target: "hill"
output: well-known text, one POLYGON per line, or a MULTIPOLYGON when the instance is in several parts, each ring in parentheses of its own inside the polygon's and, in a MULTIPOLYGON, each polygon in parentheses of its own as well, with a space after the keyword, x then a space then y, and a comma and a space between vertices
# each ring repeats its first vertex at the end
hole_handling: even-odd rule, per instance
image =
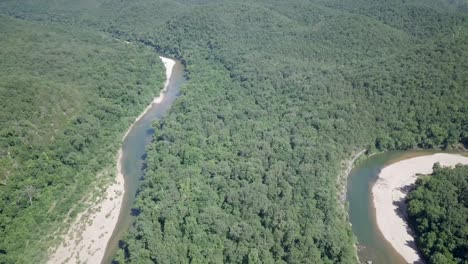
POLYGON ((380 150, 413 148, 453 148, 468 143, 467 87, 468 29, 466 14, 444 1, 302 1, 219 1, 201 0, 157 1, 141 0, 132 2, 93 0, 77 3, 41 0, 31 5, 4 0, 0 5, 4 13, 29 20, 78 25, 83 28, 106 32, 118 38, 138 41, 181 59, 186 64, 190 80, 167 118, 157 124, 155 138, 148 152, 146 176, 135 206, 140 213, 117 258, 121 262, 203 263, 216 262, 272 262, 355 263, 353 236, 337 197, 341 183, 337 184, 342 162, 358 149, 380 150))
POLYGON ((31 263, 43 260, 58 231, 65 227, 82 208, 84 201, 94 199, 100 189, 115 177, 115 158, 123 132, 158 91, 164 79, 163 68, 156 54, 147 47, 128 45, 101 34, 88 32, 76 28, 57 26, 44 26, 0 16, 0 100, 0 201, 0 263, 31 263))

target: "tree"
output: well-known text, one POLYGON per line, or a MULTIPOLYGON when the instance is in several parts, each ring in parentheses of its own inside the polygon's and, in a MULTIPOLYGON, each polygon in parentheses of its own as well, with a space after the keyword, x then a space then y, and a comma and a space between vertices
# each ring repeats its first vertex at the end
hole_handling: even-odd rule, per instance
POLYGON ((24 188, 24 192, 26 195, 29 201, 30 206, 32 206, 33 198, 35 198, 37 194, 37 190, 34 186, 30 185, 26 185, 24 188))

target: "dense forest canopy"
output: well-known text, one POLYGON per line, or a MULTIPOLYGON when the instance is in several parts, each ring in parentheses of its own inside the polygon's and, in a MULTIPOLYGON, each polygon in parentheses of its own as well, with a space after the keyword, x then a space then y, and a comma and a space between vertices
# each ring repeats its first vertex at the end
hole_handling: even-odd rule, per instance
POLYGON ((430 264, 445 264, 466 263, 468 260, 468 231, 467 227, 468 217, 468 166, 458 166, 453 169, 439 167, 437 163, 431 176, 421 178, 416 182, 415 187, 408 195, 408 212, 410 220, 416 232, 418 245, 421 251, 430 264))
POLYGON ((142 263, 261 263, 356 263, 352 235, 343 210, 339 205, 337 180, 343 162, 354 152, 363 148, 385 150, 417 147, 430 148, 452 148, 468 142, 468 21, 459 4, 440 0, 384 1, 298 0, 286 1, 143 0, 133 1, 101 0, 75 1, 8 1, 0 1, 0 9, 4 14, 49 25, 64 24, 70 27, 104 32, 118 38, 140 42, 181 59, 187 66, 189 81, 167 118, 155 124, 156 134, 148 152, 146 175, 135 207, 140 212, 117 257, 117 262, 142 263))

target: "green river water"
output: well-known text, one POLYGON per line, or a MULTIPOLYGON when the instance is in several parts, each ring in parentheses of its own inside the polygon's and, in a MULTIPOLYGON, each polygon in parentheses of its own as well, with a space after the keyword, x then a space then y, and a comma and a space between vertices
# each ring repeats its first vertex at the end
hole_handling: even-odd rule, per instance
POLYGON ((371 260, 373 263, 384 264, 393 264, 406 263, 400 254, 394 250, 392 246, 386 241, 377 226, 371 190, 374 183, 376 182, 378 175, 383 168, 398 161, 418 156, 428 155, 442 152, 434 150, 412 150, 408 151, 391 151, 371 156, 354 167, 348 176, 347 197, 349 204, 349 216, 353 231, 358 240, 358 255, 361 263, 371 260))
POLYGON ((163 100, 159 103, 154 103, 152 106, 138 122, 136 122, 124 140, 122 148, 122 167, 125 183, 125 193, 123 198, 122 205, 118 221, 111 238, 108 243, 102 263, 105 264, 111 263, 117 251, 120 241, 125 233, 133 222, 132 208, 141 180, 144 175, 144 163, 146 152, 146 146, 151 142, 154 131, 152 125, 154 121, 162 118, 168 111, 179 94, 180 87, 186 82, 184 65, 177 61, 172 71, 166 91, 165 90, 163 100))

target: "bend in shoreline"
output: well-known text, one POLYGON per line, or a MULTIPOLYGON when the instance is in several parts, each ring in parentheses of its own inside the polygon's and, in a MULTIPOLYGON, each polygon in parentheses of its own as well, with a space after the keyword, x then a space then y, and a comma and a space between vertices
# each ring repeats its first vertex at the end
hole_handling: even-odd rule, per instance
POLYGON ((339 200, 340 204, 341 204, 343 208, 346 200, 347 190, 347 180, 350 173, 354 167, 355 162, 363 155, 366 153, 367 149, 363 149, 358 152, 358 153, 354 154, 351 159, 347 161, 346 168, 342 175, 338 178, 339 190, 338 189, 339 200))
MULTIPOLYGON (((123 150, 121 146, 118 152, 117 157, 116 179, 106 189, 100 200, 89 207, 77 216, 76 220, 72 223, 63 239, 62 243, 55 248, 49 251, 49 256, 47 263, 51 264, 60 263, 100 263, 104 256, 108 242, 109 241, 118 222, 119 216, 121 212, 122 201, 125 191, 125 179, 122 168, 122 162, 123 150)), ((154 103, 159 103, 163 100, 165 92, 168 86, 172 71, 176 61, 172 59, 160 56, 161 59, 166 69, 166 79, 163 90, 153 100, 135 120, 123 136, 122 140, 123 142, 134 126, 151 108, 154 103)))
POLYGON ((412 231, 405 219, 404 204, 406 196, 410 186, 415 182, 418 177, 417 174, 428 174, 432 173, 433 165, 438 162, 445 167, 451 167, 460 164, 468 164, 468 158, 461 155, 453 154, 438 153, 436 154, 416 157, 402 160, 387 166, 381 171, 376 182, 372 188, 373 203, 375 211, 377 225, 383 236, 402 257, 409 263, 423 263, 418 253, 412 231))

